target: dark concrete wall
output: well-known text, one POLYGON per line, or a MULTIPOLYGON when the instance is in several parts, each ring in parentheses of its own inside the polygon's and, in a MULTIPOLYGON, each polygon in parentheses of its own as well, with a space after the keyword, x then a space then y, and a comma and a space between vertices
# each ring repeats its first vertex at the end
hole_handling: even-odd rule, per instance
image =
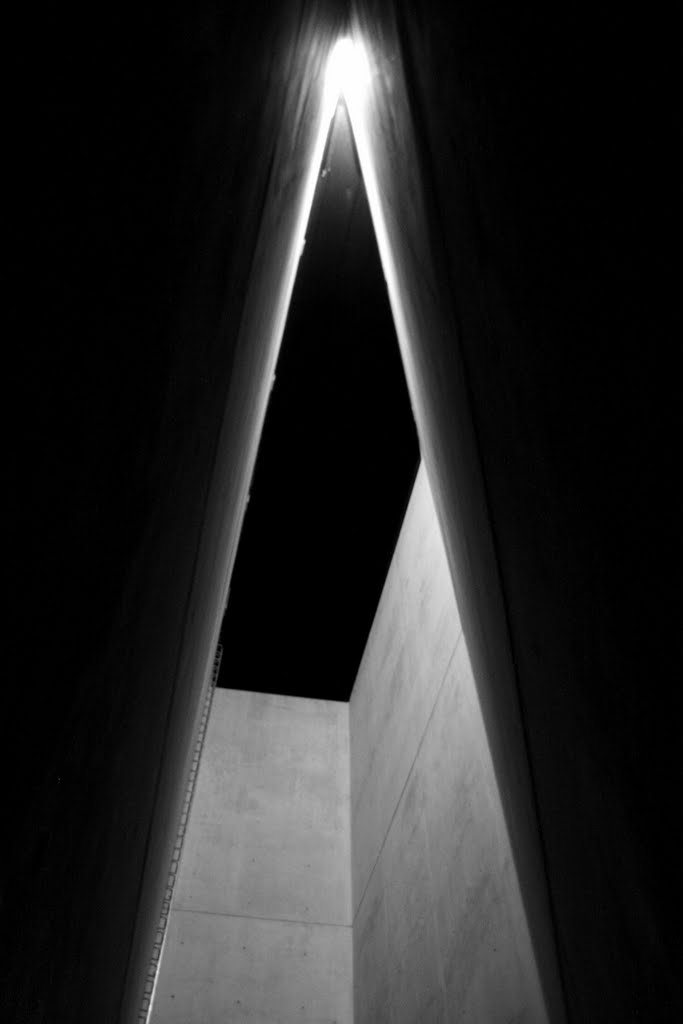
POLYGON ((7 841, 3 845, 3 1020, 111 1022, 135 1017, 170 856, 199 700, 224 604, 226 577, 246 492, 250 447, 253 388, 269 388, 261 366, 269 331, 255 341, 243 326, 259 300, 266 325, 308 160, 322 62, 336 25, 335 5, 292 4, 282 11, 257 2, 228 8, 208 2, 192 13, 165 11, 163 19, 124 12, 98 14, 82 41, 83 25, 63 11, 24 29, 23 97, 12 154, 18 166, 15 194, 23 202, 14 248, 18 276, 16 321, 23 401, 14 439, 24 558, 14 592, 21 628, 17 649, 22 683, 9 688, 3 718, 13 725, 4 747, 4 775, 17 778, 5 811, 7 841), (252 391, 239 388, 246 354, 255 360, 252 391), (229 388, 232 425, 218 444, 229 388), (249 283, 265 290, 245 306, 249 283), (267 195, 270 220, 261 222, 267 195))
POLYGON ((467 378, 450 284, 439 245, 435 245, 432 227, 432 201, 420 137, 413 118, 397 23, 388 9, 379 13, 358 7, 355 26, 368 48, 373 77, 362 119, 368 141, 367 176, 377 178, 376 215, 388 240, 388 279, 395 282, 392 299, 404 364, 422 451, 440 521, 488 735, 525 906, 551 1019, 562 1019, 563 1010, 540 844, 513 658, 487 497, 487 484, 482 475, 467 378))
POLYGON ((673 397, 668 388, 671 349, 651 277, 661 274, 662 238, 645 230, 653 195, 650 165, 666 136, 658 96, 633 69, 632 56, 646 49, 642 21, 580 9, 559 12, 473 3, 411 4, 357 4, 358 20, 377 58, 384 168, 391 185, 385 195, 415 312, 416 377, 424 394, 423 439, 473 661, 489 671, 475 671, 527 901, 533 897, 521 776, 509 715, 515 682, 532 778, 568 1010, 573 1020, 676 1020, 682 996, 675 966, 681 952, 674 919, 681 886, 667 832, 676 769, 672 555, 677 507, 671 473, 673 397), (408 112, 418 140, 420 190, 411 164, 395 68, 401 56, 406 75, 408 112), (494 646, 491 659, 482 645, 487 633, 494 646), (430 297, 424 279, 437 283, 430 297))

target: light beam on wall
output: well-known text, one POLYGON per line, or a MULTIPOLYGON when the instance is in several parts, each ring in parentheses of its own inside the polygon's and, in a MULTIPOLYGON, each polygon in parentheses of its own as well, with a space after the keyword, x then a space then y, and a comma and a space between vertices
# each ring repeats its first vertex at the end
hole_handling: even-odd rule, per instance
POLYGON ((328 56, 317 134, 298 219, 292 259, 289 265, 282 296, 275 349, 276 358, 283 335, 300 257, 305 243, 305 236, 327 140, 338 103, 343 98, 347 108, 367 196, 383 272, 386 280, 391 309, 412 405, 419 399, 412 359, 408 321, 402 299, 397 270, 385 222, 381 198, 381 190, 374 158, 368 113, 372 100, 372 67, 362 39, 344 36, 335 43, 328 56))

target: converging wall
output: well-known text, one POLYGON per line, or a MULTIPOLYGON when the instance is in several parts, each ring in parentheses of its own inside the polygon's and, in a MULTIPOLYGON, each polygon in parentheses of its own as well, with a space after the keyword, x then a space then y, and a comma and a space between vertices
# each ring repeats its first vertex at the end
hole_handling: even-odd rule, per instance
POLYGON ((153 1024, 220 1024, 249 1021, 301 1024, 326 1021, 348 1024, 352 1021, 349 835, 348 706, 343 703, 217 689, 214 698, 180 865, 151 1020, 153 1024))

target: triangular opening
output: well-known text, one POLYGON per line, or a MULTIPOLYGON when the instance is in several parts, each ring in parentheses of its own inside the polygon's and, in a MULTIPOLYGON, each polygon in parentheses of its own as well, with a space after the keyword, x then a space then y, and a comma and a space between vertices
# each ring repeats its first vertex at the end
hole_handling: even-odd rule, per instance
POLYGON ((399 531, 419 460, 419 447, 382 266, 348 112, 341 100, 334 114, 317 183, 259 451, 221 635, 226 653, 219 685, 231 688, 348 701, 399 531))
MULTIPOLYGON (((263 431, 222 633, 226 654, 221 693, 208 694, 204 722, 208 720, 205 770, 197 773, 197 800, 181 831, 185 844, 169 913, 169 951, 155 1021, 185 1020, 200 1008, 206 1019, 353 1020, 354 1006, 374 1019, 407 1004, 410 1019, 429 1019, 434 1006, 451 1016, 462 1008, 462 993, 475 971, 472 1012, 487 1019, 494 1001, 508 1017, 548 1018, 483 718, 426 465, 415 475, 419 451, 393 318, 416 396, 407 313, 387 235, 362 106, 348 89, 369 195, 368 200, 346 107, 338 104, 326 141, 321 128, 314 152, 325 156, 319 173, 313 163, 291 251, 296 254, 309 205, 308 239, 287 310, 294 268, 291 260, 273 338, 273 360, 287 311, 279 365, 263 431), (471 917, 460 913, 474 888, 495 896, 478 902, 471 917), (483 921, 493 941, 471 961, 483 921)), ((353 53, 347 45, 335 49, 338 70, 353 53)))

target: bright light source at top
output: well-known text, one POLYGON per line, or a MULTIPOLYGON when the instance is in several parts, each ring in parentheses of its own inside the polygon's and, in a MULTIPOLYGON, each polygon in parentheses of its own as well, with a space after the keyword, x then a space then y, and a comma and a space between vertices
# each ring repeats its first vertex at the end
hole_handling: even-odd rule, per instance
POLYGON ((326 89, 330 103, 335 104, 341 95, 349 103, 355 103, 362 99, 369 85, 370 79, 370 71, 366 55, 363 49, 348 37, 344 37, 335 43, 329 58, 326 75, 326 89))

